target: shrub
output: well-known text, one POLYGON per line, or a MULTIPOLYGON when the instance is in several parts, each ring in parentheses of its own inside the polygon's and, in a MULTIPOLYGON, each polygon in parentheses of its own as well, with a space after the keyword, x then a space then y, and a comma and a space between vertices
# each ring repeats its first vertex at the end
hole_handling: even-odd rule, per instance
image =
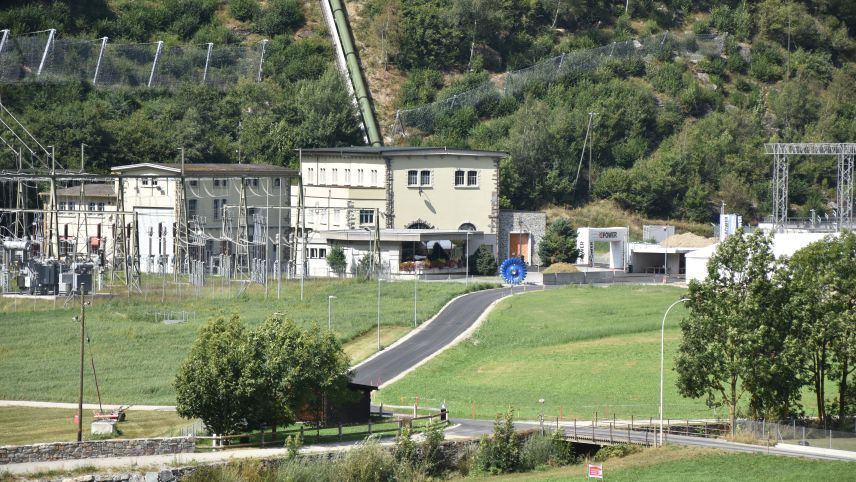
POLYGON ((333 246, 326 258, 326 260, 331 270, 341 277, 345 273, 347 265, 347 260, 343 248, 340 246, 333 246))
POLYGON ((424 472, 429 475, 440 475, 441 464, 440 463, 440 448, 444 438, 444 434, 443 429, 446 424, 438 423, 432 423, 424 433, 424 439, 420 446, 421 460, 421 467, 424 472))
POLYGON ((533 470, 549 464, 551 460, 552 450, 552 442, 551 438, 540 434, 533 434, 525 441, 521 450, 521 468, 524 470, 533 470))
POLYGON ((431 69, 417 69, 411 73, 409 77, 402 83, 399 94, 399 105, 405 108, 419 106, 433 102, 439 89, 443 86, 443 79, 442 75, 439 71, 431 69))
POLYGON ((639 446, 628 444, 619 444, 615 445, 602 447, 595 455, 593 460, 601 462, 614 457, 624 457, 631 454, 642 451, 639 446))
POLYGON ((395 460, 390 452, 378 444, 378 438, 370 437, 350 450, 342 462, 338 480, 349 481, 382 482, 393 480, 396 470, 395 460))
POLYGON ((261 15, 257 28, 261 33, 272 36, 279 34, 285 33, 301 25, 304 21, 304 16, 301 3, 297 0, 272 0, 268 2, 268 6, 261 15))
POLYGON ((254 19, 262 11, 257 0, 230 0, 228 5, 230 14, 235 18, 242 21, 249 21, 254 19))
POLYGON ((577 267, 573 264, 561 262, 551 264, 546 270, 542 271, 547 274, 556 273, 571 273, 578 272, 577 267))
POLYGON ((512 472, 520 466, 520 450, 519 437, 513 426, 513 408, 504 414, 497 414, 494 424, 494 431, 492 436, 482 435, 476 459, 476 466, 479 471, 494 474, 512 472))

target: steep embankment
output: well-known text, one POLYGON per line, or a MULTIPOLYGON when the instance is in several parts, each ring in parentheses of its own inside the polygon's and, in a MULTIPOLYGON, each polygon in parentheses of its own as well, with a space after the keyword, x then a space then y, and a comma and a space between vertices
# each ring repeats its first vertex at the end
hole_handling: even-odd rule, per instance
MULTIPOLYGON (((440 100, 446 103, 418 111, 425 119, 404 124, 406 136, 397 136, 396 142, 507 150, 512 155, 500 168, 503 207, 538 208, 549 204, 577 206, 598 199, 612 199, 622 208, 650 217, 687 219, 705 224, 713 220, 722 202, 749 221, 769 214, 769 162, 763 153, 763 142, 819 140, 831 142, 851 141, 856 128, 856 98, 848 87, 856 80, 856 12, 848 6, 784 0, 767 0, 758 3, 738 2, 631 2, 627 13, 623 1, 580 5, 553 1, 492 3, 485 0, 359 0, 351 3, 356 35, 386 136, 399 135, 401 126, 390 129, 398 109, 414 109, 440 100), (508 95, 483 95, 479 90, 491 80, 507 93, 501 75, 568 52, 583 52, 665 33, 690 40, 680 48, 667 44, 663 52, 638 59, 608 61, 549 79, 532 79, 508 95), (694 50, 690 36, 717 35, 722 41, 721 51, 694 50), (591 149, 592 164, 579 165, 583 149, 591 149), (595 112, 590 141, 586 141, 589 113, 595 112)), ((792 160, 790 195, 792 215, 806 215, 811 210, 830 214, 835 208, 835 160, 792 160)))

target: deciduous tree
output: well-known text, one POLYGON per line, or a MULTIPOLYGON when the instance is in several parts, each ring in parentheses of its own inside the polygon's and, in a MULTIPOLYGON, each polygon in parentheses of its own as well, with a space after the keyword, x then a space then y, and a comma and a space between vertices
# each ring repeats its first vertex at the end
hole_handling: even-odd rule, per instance
POLYGON ((178 370, 174 384, 176 392, 176 408, 179 415, 186 418, 199 418, 212 433, 227 434, 237 431, 246 419, 245 415, 248 400, 240 388, 242 373, 246 361, 243 346, 247 335, 237 316, 227 318, 220 316, 211 320, 202 328, 187 357, 178 370))
POLYGON ((794 365, 785 358, 791 355, 786 345, 787 328, 781 325, 780 291, 770 279, 776 264, 771 249, 771 238, 758 231, 749 236, 739 231, 722 242, 708 264, 708 276, 703 282, 691 281, 688 296, 689 316, 681 321, 682 339, 676 361, 679 391, 685 396, 693 398, 706 397, 709 406, 726 405, 734 431, 739 406, 745 395, 749 394, 751 409, 757 412, 781 412, 783 407, 789 409, 799 394, 794 365))

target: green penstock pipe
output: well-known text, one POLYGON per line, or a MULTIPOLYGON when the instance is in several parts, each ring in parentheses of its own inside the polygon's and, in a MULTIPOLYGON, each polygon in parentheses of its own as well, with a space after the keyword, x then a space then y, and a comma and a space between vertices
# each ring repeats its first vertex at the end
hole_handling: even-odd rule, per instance
POLYGON ((369 141, 372 146, 382 146, 383 142, 376 121, 369 91, 360 65, 343 0, 329 0, 331 8, 348 69, 369 141))

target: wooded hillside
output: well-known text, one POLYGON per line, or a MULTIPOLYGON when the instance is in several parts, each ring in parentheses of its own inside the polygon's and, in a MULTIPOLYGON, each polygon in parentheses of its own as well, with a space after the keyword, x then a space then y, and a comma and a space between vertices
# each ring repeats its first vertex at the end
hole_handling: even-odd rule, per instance
MULTIPOLYGON (((576 206, 597 199, 612 199, 625 209, 649 216, 682 218, 703 223, 713 220, 721 202, 750 220, 769 214, 771 159, 763 154, 763 142, 853 141, 856 130, 856 99, 852 87, 856 78, 856 4, 845 0, 798 1, 667 1, 473 0, 360 0, 357 36, 364 42, 363 60, 371 69, 388 69, 390 78, 404 78, 393 103, 378 108, 391 124, 396 109, 407 109, 460 94, 508 70, 524 68, 548 57, 669 31, 677 35, 727 33, 721 55, 666 55, 637 60, 607 62, 593 70, 566 76, 558 82, 532 82, 518 94, 455 109, 434 120, 433 132, 410 131, 401 143, 507 150, 512 156, 501 166, 502 206, 527 209, 553 204, 576 206), (592 185, 589 191, 587 155, 575 184, 591 111, 598 112, 593 121, 592 185)), ((831 158, 792 159, 790 190, 793 216, 833 214, 837 161, 831 158)))

